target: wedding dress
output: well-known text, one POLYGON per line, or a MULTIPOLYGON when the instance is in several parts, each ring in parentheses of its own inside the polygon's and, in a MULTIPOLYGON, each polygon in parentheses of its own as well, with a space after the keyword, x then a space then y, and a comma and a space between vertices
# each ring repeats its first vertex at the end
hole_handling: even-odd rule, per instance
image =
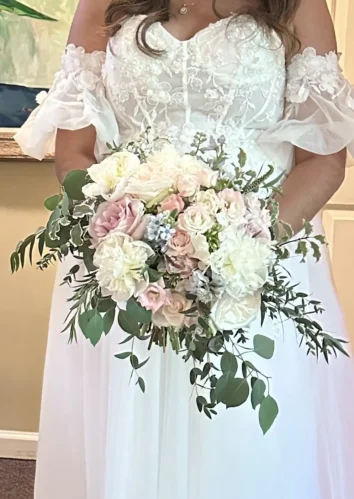
MULTIPOLYGON (((266 323, 263 333, 276 339, 276 356, 260 365, 272 379, 272 391, 280 406, 280 413, 270 432, 263 436, 250 403, 236 409, 222 410, 211 422, 197 411, 189 382, 189 369, 182 360, 169 350, 165 355, 156 347, 144 369, 147 394, 129 384, 130 364, 115 358, 114 354, 125 350, 119 343, 125 336, 118 326, 94 348, 82 337, 77 344, 67 345, 67 334, 60 334, 68 308, 69 287, 59 286, 71 262, 60 265, 54 293, 45 372, 35 499, 350 499, 354 497, 353 459, 354 455, 354 379, 351 360, 341 356, 329 365, 306 355, 306 349, 300 346, 290 321, 281 329, 266 323)), ((136 29, 144 16, 136 16, 127 21, 119 33, 111 39, 106 52, 85 53, 84 49, 69 45, 51 91, 18 134, 16 139, 28 154, 41 159, 53 146, 56 128, 74 130, 92 125, 97 129, 96 155, 101 158, 108 142, 120 143, 133 138, 149 125, 157 136, 168 135, 176 146, 187 150, 196 130, 215 136, 224 135, 235 161, 241 146, 248 155, 247 166, 256 170, 269 163, 276 167, 275 176, 292 168, 294 146, 322 155, 334 153, 347 146, 354 152, 354 92, 341 73, 336 53, 317 55, 315 48, 307 48, 286 66, 284 48, 275 33, 267 34, 246 16, 229 25, 227 18, 212 24, 188 41, 178 41, 159 22, 148 28, 148 45, 166 51, 160 57, 152 58, 138 50, 135 40, 136 29)), ((294 255, 286 266, 300 287, 322 303, 327 311, 318 319, 328 331, 345 338, 346 332, 332 282, 326 254, 318 264, 310 256, 305 264, 294 255)), ((140 359, 148 357, 145 343, 137 346, 140 359)), ((320 217, 314 220, 316 232, 322 231, 320 217)), ((250 334, 260 331, 260 325, 255 323, 250 334)))

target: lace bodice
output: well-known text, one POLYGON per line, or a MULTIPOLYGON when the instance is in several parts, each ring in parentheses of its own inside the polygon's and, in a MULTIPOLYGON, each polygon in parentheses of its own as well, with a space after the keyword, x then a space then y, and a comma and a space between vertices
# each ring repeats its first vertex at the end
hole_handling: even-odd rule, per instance
POLYGON ((103 71, 110 98, 120 125, 121 136, 125 139, 142 126, 150 125, 156 128, 158 133, 167 133, 190 143, 191 135, 197 130, 236 135, 241 138, 246 137, 256 129, 265 129, 280 119, 283 113, 285 78, 284 50, 276 35, 266 36, 252 20, 243 20, 229 25, 229 20, 223 19, 201 31, 190 40, 182 42, 176 39, 159 23, 152 26, 147 35, 147 41, 151 47, 165 51, 164 55, 153 59, 138 50, 135 40, 135 32, 143 16, 139 16, 126 24, 111 41, 103 71))
POLYGON ((133 138, 149 125, 158 136, 167 136, 178 145, 185 148, 189 144, 196 131, 205 131, 208 135, 225 136, 231 148, 242 147, 247 150, 250 161, 261 166, 268 161, 274 163, 281 169, 287 169, 291 162, 292 144, 319 154, 329 154, 347 146, 354 148, 354 92, 343 76, 335 53, 317 55, 313 47, 294 57, 290 65, 286 67, 284 47, 275 32, 266 33, 250 17, 240 17, 236 22, 223 19, 205 28, 188 41, 181 41, 172 36, 160 22, 149 27, 147 38, 149 46, 165 51, 160 57, 150 57, 139 50, 136 43, 136 31, 144 16, 135 16, 127 21, 119 32, 110 40, 106 54, 99 52, 87 55, 83 49, 69 45, 63 59, 62 67, 47 98, 33 114, 16 138, 25 150, 38 158, 51 146, 56 128, 77 129, 94 124, 97 131, 97 155, 103 154, 107 142, 123 142, 133 138))

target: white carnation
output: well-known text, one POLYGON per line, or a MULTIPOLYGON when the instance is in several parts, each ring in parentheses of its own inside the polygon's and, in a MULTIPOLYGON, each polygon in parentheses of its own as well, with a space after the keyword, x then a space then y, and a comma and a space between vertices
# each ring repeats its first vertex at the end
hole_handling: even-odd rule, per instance
POLYGON ((95 185, 90 188, 89 193, 93 192, 97 193, 107 200, 114 201, 118 200, 124 196, 127 183, 130 177, 136 169, 140 166, 140 162, 137 156, 126 151, 122 151, 113 154, 102 161, 101 163, 92 165, 88 170, 88 174, 93 181, 95 185))
POLYGON ((144 291, 148 284, 144 279, 141 272, 147 261, 154 253, 150 246, 141 241, 135 241, 129 236, 118 233, 111 233, 100 243, 94 255, 94 265, 98 268, 97 275, 97 280, 103 291, 111 295, 114 300, 118 302, 124 302, 134 295, 139 294, 144 291))
POLYGON ((226 291, 221 298, 213 305, 211 312, 211 317, 214 323, 219 330, 233 330, 246 327, 258 317, 261 304, 261 293, 257 292, 246 296, 242 299, 236 300, 230 296, 226 291))
POLYGON ((219 277, 223 281, 230 296, 238 300, 245 296, 260 291, 267 279, 272 258, 272 252, 270 244, 267 240, 260 238, 254 238, 243 231, 231 226, 219 233, 219 238, 221 242, 219 249, 211 254, 211 268, 214 274, 219 277))

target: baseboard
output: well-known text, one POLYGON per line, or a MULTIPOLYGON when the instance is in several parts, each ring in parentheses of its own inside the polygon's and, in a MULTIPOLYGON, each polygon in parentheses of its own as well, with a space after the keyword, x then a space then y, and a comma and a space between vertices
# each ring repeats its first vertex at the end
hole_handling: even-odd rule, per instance
POLYGON ((35 460, 36 458, 37 452, 38 434, 29 432, 5 431, 0 431, 0 458, 35 460))

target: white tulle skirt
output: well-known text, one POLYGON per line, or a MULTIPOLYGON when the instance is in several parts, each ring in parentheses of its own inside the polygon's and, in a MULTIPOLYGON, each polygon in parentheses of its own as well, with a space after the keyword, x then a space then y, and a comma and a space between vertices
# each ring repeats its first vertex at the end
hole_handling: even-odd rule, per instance
MULTIPOLYGON (((263 436, 250 402, 237 409, 223 410, 211 421, 197 411, 189 379, 189 370, 180 357, 169 350, 165 355, 157 348, 151 352, 150 362, 143 368, 147 387, 145 395, 129 381, 131 371, 129 362, 114 358, 114 354, 123 351, 125 346, 117 345, 126 335, 117 327, 94 348, 82 337, 78 344, 68 345, 66 334, 60 334, 68 307, 66 302, 71 290, 59 285, 70 263, 59 268, 52 309, 44 383, 35 499, 349 499, 354 497, 354 372, 351 360, 341 356, 328 366, 323 360, 307 357, 305 348, 298 348, 298 339, 290 322, 285 324, 284 330, 267 325, 263 332, 276 338, 276 354, 272 360, 261 362, 261 366, 272 378, 271 389, 280 406, 279 416, 269 433, 263 436)), ((311 261, 303 265, 294 257, 288 267, 296 282, 301 282, 301 287, 323 303, 327 311, 319 319, 325 328, 343 338, 346 334, 326 258, 317 264, 311 261)), ((142 361, 149 354, 145 342, 135 346, 142 361)), ((254 324, 253 332, 260 332, 260 324, 254 324)))

